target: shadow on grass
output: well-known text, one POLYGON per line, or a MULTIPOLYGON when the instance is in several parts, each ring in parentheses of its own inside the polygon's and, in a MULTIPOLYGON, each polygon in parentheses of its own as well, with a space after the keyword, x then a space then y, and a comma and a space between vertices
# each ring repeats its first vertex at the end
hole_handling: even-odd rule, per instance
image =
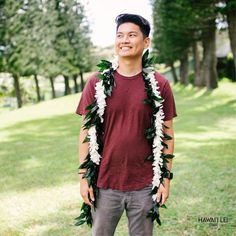
MULTIPOLYGON (((200 99, 198 98, 191 98, 191 101, 185 99, 185 96, 181 97, 182 94, 178 96, 177 107, 178 118, 175 120, 176 126, 175 133, 190 131, 194 133, 195 132, 200 132, 210 130, 214 130, 218 129, 218 122, 228 118, 232 118, 236 119, 236 99, 232 99, 223 101, 215 101, 211 98, 207 96, 200 99)), ((231 125, 229 123, 229 128, 231 125)))
POLYGON ((57 116, 47 119, 42 119, 25 122, 21 122, 0 131, 4 131, 6 133, 6 137, 1 142, 0 157, 0 181, 1 191, 6 191, 17 190, 22 191, 34 188, 46 187, 58 185, 62 184, 68 181, 77 181, 77 168, 78 164, 77 151, 77 145, 80 123, 80 118, 74 114, 70 114, 66 115, 57 116))

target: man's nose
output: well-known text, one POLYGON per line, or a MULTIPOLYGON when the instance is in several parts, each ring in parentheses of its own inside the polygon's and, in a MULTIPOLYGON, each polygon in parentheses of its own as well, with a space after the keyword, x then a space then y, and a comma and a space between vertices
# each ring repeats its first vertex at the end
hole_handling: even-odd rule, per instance
POLYGON ((129 36, 128 35, 124 35, 122 39, 122 42, 125 43, 129 42, 129 36))

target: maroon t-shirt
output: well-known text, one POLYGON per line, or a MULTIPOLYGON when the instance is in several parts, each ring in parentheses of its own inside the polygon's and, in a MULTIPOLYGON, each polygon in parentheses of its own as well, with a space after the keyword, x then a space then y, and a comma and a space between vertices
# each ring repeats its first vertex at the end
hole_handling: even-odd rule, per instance
MULTIPOLYGON (((145 130, 150 127, 150 122, 152 115, 152 111, 149 105, 144 104, 143 101, 147 96, 143 79, 142 73, 129 77, 122 76, 116 70, 114 76, 116 85, 113 89, 112 96, 106 99, 107 107, 106 105, 104 116, 103 131, 104 131, 102 139, 103 145, 102 159, 100 165, 97 186, 100 188, 109 188, 124 191, 129 191, 141 189, 151 184, 153 174, 151 161, 145 161, 146 157, 152 154, 152 147, 145 136, 145 130)), ((155 76, 157 80, 161 95, 164 100, 163 105, 163 109, 165 116, 164 120, 169 120, 177 116, 174 99, 168 80, 158 73, 155 76)), ((84 108, 94 101, 95 85, 98 80, 95 73, 87 82, 82 94, 76 113, 80 115, 85 115, 89 111, 84 108)))

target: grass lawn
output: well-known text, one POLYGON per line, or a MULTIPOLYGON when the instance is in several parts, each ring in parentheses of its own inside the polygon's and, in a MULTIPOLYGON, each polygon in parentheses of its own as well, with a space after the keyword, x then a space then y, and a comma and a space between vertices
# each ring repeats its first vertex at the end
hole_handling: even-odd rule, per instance
MULTIPOLYGON (((78 235, 82 236, 91 235, 90 230, 86 225, 80 228, 74 227, 74 218, 79 215, 79 210, 82 202, 80 197, 77 170, 78 164, 77 147, 80 119, 74 112, 80 97, 78 94, 45 102, 10 112, 0 114, 0 236, 7 236, 35 235, 66 236, 78 235)), ((162 227, 155 225, 155 235, 172 236, 195 235, 199 236, 214 235, 236 235, 236 180, 235 176, 236 158, 236 84, 226 82, 222 82, 219 89, 209 92, 188 87, 175 86, 174 90, 177 106, 178 116, 175 120, 175 157, 173 166, 174 178, 171 184, 171 192, 167 204, 168 209, 161 209, 162 227), (224 217, 228 222, 209 223, 199 222, 200 217, 214 217, 220 221, 224 217)), ((115 235, 128 235, 126 218, 123 216, 115 235)))

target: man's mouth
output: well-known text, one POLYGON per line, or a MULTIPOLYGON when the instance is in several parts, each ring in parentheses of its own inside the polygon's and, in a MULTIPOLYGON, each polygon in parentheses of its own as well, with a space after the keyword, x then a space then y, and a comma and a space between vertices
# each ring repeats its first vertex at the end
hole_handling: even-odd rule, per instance
POLYGON ((132 48, 129 46, 124 46, 120 47, 120 49, 126 51, 126 50, 130 50, 132 48))

